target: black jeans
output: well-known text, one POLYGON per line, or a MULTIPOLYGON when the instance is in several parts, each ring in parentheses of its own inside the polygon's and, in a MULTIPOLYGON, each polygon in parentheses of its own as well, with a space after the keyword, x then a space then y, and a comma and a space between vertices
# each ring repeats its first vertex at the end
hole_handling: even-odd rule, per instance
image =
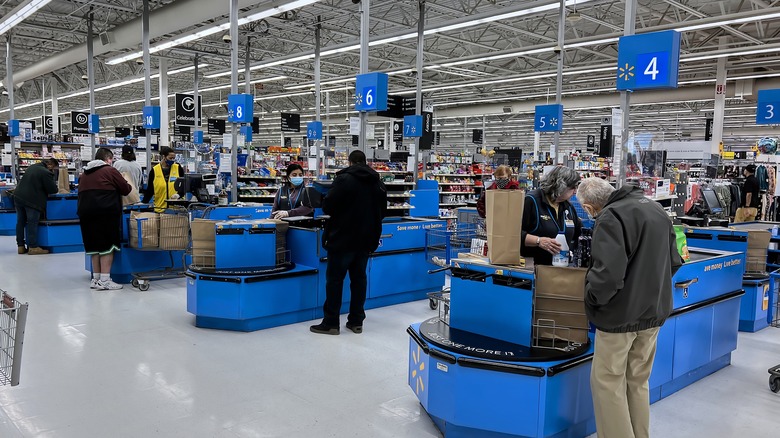
POLYGON ((27 246, 31 248, 38 247, 38 228, 41 216, 41 212, 34 208, 23 205, 18 201, 15 205, 17 215, 16 236, 17 246, 25 246, 25 230, 26 232, 26 240, 27 246))
POLYGON ((364 306, 366 298, 367 284, 366 266, 368 262, 369 252, 345 252, 341 253, 333 252, 328 252, 328 262, 326 272, 326 299, 324 305, 324 314, 323 325, 330 327, 340 327, 340 313, 344 280, 347 273, 349 273, 350 283, 350 308, 347 323, 353 326, 362 325, 365 315, 364 306))

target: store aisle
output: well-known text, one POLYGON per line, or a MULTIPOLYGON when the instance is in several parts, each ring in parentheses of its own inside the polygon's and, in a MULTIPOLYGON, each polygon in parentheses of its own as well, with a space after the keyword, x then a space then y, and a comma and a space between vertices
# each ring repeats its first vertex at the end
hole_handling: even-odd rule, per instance
MULTIPOLYGON (((12 237, 0 237, 0 287, 30 304, 20 386, 0 388, 0 437, 276 437, 440 437, 406 384, 408 338, 404 330, 411 323, 433 316, 425 301, 369 311, 363 336, 344 331, 340 336, 318 336, 308 333, 309 322, 251 333, 238 333, 194 328, 194 317, 186 312, 184 279, 153 283, 150 291, 92 292, 88 287, 88 275, 83 269, 83 254, 18 256, 12 237)), ((653 406, 653 435, 661 437, 776 437, 780 396, 768 392, 766 368, 780 362, 780 330, 768 329, 756 335, 741 335, 733 366, 653 406)))

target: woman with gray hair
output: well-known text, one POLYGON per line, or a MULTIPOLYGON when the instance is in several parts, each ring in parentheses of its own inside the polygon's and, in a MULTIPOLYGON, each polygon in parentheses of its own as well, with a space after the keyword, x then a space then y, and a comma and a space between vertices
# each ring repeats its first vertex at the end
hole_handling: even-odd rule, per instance
POLYGON ((557 166, 542 179, 540 188, 529 192, 526 196, 523 214, 521 252, 524 257, 532 257, 536 265, 551 265, 553 257, 561 251, 561 246, 555 239, 559 233, 564 233, 570 249, 573 249, 578 241, 582 225, 569 199, 576 193, 580 178, 579 174, 571 168, 557 166))

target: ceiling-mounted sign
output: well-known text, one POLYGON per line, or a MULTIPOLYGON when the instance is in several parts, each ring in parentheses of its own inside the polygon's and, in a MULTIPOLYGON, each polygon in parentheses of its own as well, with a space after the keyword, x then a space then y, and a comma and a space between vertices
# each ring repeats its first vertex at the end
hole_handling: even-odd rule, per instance
POLYGON ((74 134, 89 134, 89 113, 73 111, 71 113, 71 132, 74 134))
MULTIPOLYGON (((417 115, 416 104, 416 97, 404 97, 402 106, 403 112, 403 116, 413 115, 417 115)), ((421 107, 425 109, 425 99, 423 98, 421 107)))
POLYGON ((586 150, 589 152, 594 152, 595 150, 595 136, 593 135, 588 135, 587 137, 586 150))
POLYGON ((193 143, 198 144, 203 144, 203 134, 204 134, 202 130, 198 130, 193 133, 192 138, 193 143))
POLYGON ((355 110, 361 112, 369 112, 384 111, 388 109, 388 75, 385 73, 368 73, 356 76, 355 101, 355 110))
POLYGON ((253 140, 253 135, 251 125, 240 126, 240 134, 244 136, 244 141, 247 142, 252 142, 253 140))
POLYGON ((95 114, 90 114, 89 117, 88 125, 88 129, 89 133, 94 134, 98 134, 100 131, 100 122, 99 115, 95 114))
POLYGON ((389 95, 387 99, 387 109, 383 111, 379 111, 375 114, 378 116, 387 117, 391 118, 396 119, 402 118, 404 115, 403 111, 404 101, 404 96, 397 96, 389 95))
POLYGON ((207 131, 209 135, 224 135, 226 131, 226 121, 219 119, 207 119, 207 131))
POLYGON ((185 138, 184 142, 188 140, 185 139, 188 139, 191 134, 191 127, 187 126, 183 126, 175 125, 173 129, 173 135, 185 138))
POLYGON ((130 128, 124 127, 115 127, 115 137, 119 138, 123 138, 128 137, 132 134, 130 128))
POLYGON ((351 143, 352 147, 359 147, 359 135, 352 135, 351 138, 351 143))
POLYGON ((423 111, 422 115, 423 119, 423 134, 420 140, 420 150, 429 150, 432 148, 434 141, 434 134, 432 128, 433 120, 433 116, 432 112, 423 111))
POLYGON ((321 121, 314 121, 307 124, 307 139, 312 140, 321 140, 323 136, 323 125, 321 121))
POLYGON ((608 158, 612 156, 612 147, 613 143, 612 126, 610 125, 602 125, 600 132, 599 146, 598 155, 603 158, 608 158))
POLYGON ((252 95, 248 94, 232 94, 228 96, 228 121, 232 123, 251 123, 253 120, 253 116, 254 100, 252 95))
POLYGON ((762 125, 767 124, 776 124, 780 123, 780 89, 773 90, 758 90, 757 105, 756 124, 762 125))
POLYGON ((145 129, 141 126, 133 126, 132 135, 137 138, 140 137, 145 136, 145 129))
POLYGON ((284 147, 292 147, 292 138, 288 137, 285 137, 284 140, 284 147))
MULTIPOLYGON (((43 122, 44 129, 46 134, 49 134, 54 132, 54 125, 53 127, 54 121, 53 116, 48 115, 50 116, 43 116, 42 120, 43 122)), ((62 124, 62 120, 59 116, 57 117, 58 123, 58 127, 61 128, 62 124)))
POLYGON ((393 122, 393 131, 392 133, 393 137, 393 141, 396 143, 402 143, 403 141, 403 121, 399 120, 397 120, 393 122))
POLYGON ((712 118, 707 118, 705 122, 705 141, 711 141, 713 136, 714 119, 712 118))
POLYGON ((194 96, 190 94, 175 93, 175 125, 186 126, 201 126, 202 116, 202 96, 198 95, 198 119, 196 125, 194 96))
POLYGON ((472 143, 475 144, 483 144, 484 140, 484 131, 481 129, 474 129, 472 132, 472 143))
POLYGON ((678 84, 680 49, 680 33, 675 30, 665 31, 620 37, 618 48, 618 64, 616 84, 618 90, 622 91, 631 90, 670 88, 677 88, 678 84))
POLYGON ((403 123, 403 137, 413 138, 422 137, 423 133, 423 116, 412 115, 414 116, 405 116, 403 123))
POLYGON ((537 132, 558 132, 562 131, 563 123, 563 105, 557 104, 550 105, 538 105, 535 107, 534 130, 537 132))
POLYGON ((144 106, 142 114, 143 116, 143 125, 145 129, 160 129, 161 108, 158 106, 144 106))
POLYGON ((259 134, 260 132, 260 125, 259 118, 257 117, 253 117, 253 122, 252 120, 251 126, 253 134, 259 134))
POLYGON ((281 113, 281 132, 300 132, 300 115, 291 113, 281 113))

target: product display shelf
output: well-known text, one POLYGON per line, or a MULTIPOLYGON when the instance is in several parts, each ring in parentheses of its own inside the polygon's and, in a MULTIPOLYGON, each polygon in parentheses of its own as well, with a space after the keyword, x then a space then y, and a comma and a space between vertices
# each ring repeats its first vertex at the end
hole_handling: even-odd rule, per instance
POLYGON ((70 182, 74 182, 77 178, 82 168, 81 149, 83 145, 79 143, 66 143, 46 142, 22 141, 16 155, 18 177, 21 177, 29 166, 36 164, 46 158, 54 158, 58 160, 61 168, 65 168, 68 170, 70 182))
POLYGON ((469 201, 475 201, 478 194, 483 187, 481 182, 482 174, 476 173, 446 173, 428 172, 428 178, 437 181, 439 185, 439 219, 451 219, 455 217, 454 210, 455 208, 467 206, 469 201))

